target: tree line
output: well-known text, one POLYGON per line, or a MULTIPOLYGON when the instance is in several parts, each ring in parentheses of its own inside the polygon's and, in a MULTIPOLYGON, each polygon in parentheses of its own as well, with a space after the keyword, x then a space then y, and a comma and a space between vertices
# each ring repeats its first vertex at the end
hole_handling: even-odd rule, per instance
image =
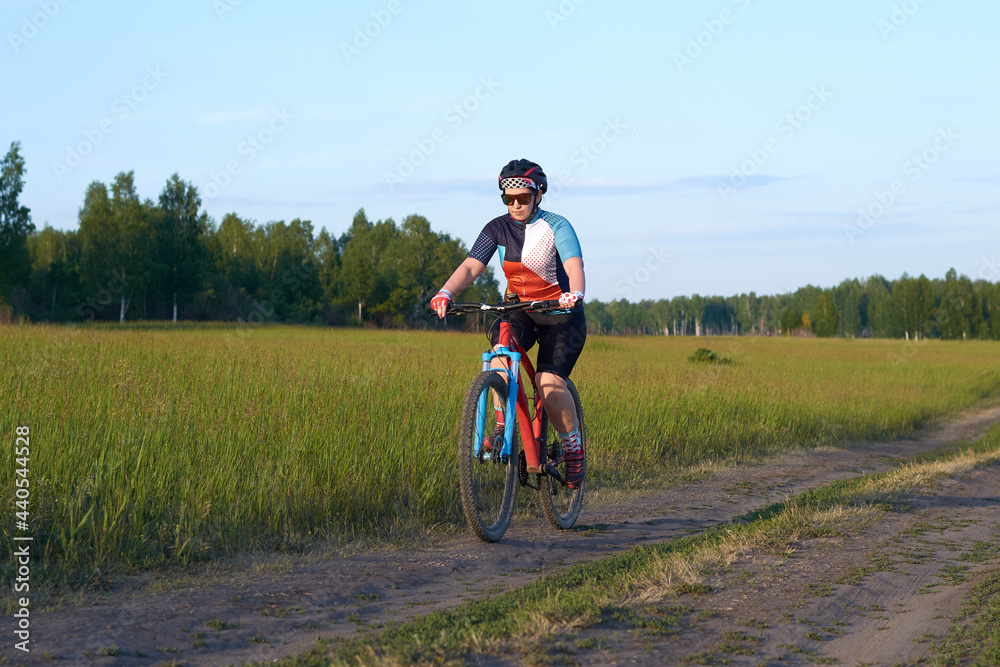
MULTIPOLYGON (((78 230, 35 229, 25 207, 16 227, 7 223, 7 191, 15 202, 23 186, 24 165, 16 141, 4 162, 2 235, 3 280, 0 301, 8 303, 9 317, 27 316, 31 321, 138 320, 265 321, 328 324, 370 323, 379 326, 415 326, 427 319, 425 305, 468 252, 462 241, 432 230, 426 217, 411 214, 398 224, 391 219, 371 222, 361 208, 347 230, 337 238, 323 228, 317 234, 310 220, 272 221, 261 225, 230 212, 218 224, 203 211, 198 189, 175 174, 166 181, 156 201, 139 197, 132 172, 120 172, 109 186, 97 180, 88 186, 80 209, 78 230)), ((498 283, 490 269, 460 295, 470 300, 498 300, 498 283)))
MULTIPOLYGON (((167 180, 155 201, 139 197, 132 172, 120 172, 109 185, 96 180, 86 188, 77 230, 35 229, 28 209, 18 202, 26 172, 18 141, 13 143, 0 168, 0 320, 24 317, 36 322, 158 320, 278 322, 395 327, 442 326, 427 315, 426 304, 468 253, 464 242, 433 230, 425 217, 410 214, 399 225, 393 219, 370 221, 362 208, 338 238, 307 220, 272 221, 262 225, 231 212, 217 223, 204 212, 198 189, 175 174, 167 180)), ((587 302, 588 327, 595 333, 675 335, 784 335, 973 338, 1000 339, 1000 282, 973 281, 950 270, 943 280, 920 277, 850 279, 833 288, 804 287, 791 294, 759 296, 752 292, 729 297, 692 295, 654 301, 587 302)), ((499 283, 489 267, 457 300, 499 301, 499 283)), ((482 327, 485 320, 450 318, 446 326, 482 327)))
POLYGON ((836 337, 866 337, 970 339, 1000 339, 1000 284, 981 279, 974 281, 950 268, 943 279, 903 276, 892 281, 877 274, 865 279, 848 279, 831 288, 807 286, 787 294, 760 296, 753 292, 726 297, 697 295, 634 303, 622 300, 605 303, 587 303, 588 327, 599 333, 676 335, 778 335, 836 337))

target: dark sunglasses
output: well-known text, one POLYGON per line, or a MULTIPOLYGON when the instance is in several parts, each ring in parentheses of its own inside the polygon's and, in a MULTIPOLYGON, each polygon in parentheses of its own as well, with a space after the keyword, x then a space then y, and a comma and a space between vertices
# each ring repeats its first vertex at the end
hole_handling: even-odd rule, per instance
POLYGON ((523 206, 530 204, 533 194, 534 193, 523 193, 525 194, 512 195, 502 194, 501 198, 504 204, 509 206, 513 204, 515 201, 519 203, 523 206))

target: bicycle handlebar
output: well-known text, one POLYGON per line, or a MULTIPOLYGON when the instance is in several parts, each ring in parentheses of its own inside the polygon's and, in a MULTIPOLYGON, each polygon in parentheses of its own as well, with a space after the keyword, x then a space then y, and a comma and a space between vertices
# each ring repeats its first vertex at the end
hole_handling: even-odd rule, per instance
POLYGON ((541 312, 559 310, 570 310, 560 306, 559 300, 540 300, 523 302, 495 304, 475 303, 449 303, 448 314, 463 314, 481 312, 489 312, 503 314, 521 310, 529 310, 541 312))

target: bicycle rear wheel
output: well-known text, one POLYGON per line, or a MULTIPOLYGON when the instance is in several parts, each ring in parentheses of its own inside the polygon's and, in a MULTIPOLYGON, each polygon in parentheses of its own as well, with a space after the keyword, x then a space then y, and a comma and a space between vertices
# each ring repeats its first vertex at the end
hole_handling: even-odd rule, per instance
POLYGON ((517 467, 519 440, 516 417, 510 414, 514 427, 512 447, 509 456, 501 457, 502 437, 494 452, 483 447, 483 439, 493 433, 498 424, 494 404, 507 406, 508 385, 498 372, 482 372, 474 380, 465 398, 459 436, 459 468, 462 506, 470 528, 482 541, 495 542, 502 537, 509 525, 517 491, 517 467))
MULTIPOLYGON (((576 488, 572 489, 547 475, 540 475, 539 480, 539 502, 547 519, 555 529, 569 529, 576 523, 582 504, 586 479, 576 488)), ((560 460, 563 454, 562 445, 558 433, 549 420, 547 415, 543 415, 542 424, 542 431, 545 459, 566 479, 567 467, 565 462, 560 460)), ((584 462, 586 466, 587 446, 587 435, 581 401, 574 384, 567 379, 567 387, 573 397, 584 462)))

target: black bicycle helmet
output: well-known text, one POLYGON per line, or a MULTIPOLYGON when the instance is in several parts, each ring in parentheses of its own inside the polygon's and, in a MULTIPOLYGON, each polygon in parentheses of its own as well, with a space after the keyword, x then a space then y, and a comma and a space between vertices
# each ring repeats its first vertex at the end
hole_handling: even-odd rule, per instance
POLYGON ((525 159, 511 161, 501 170, 498 181, 500 189, 525 187, 536 189, 543 195, 547 190, 547 178, 540 165, 525 159))

